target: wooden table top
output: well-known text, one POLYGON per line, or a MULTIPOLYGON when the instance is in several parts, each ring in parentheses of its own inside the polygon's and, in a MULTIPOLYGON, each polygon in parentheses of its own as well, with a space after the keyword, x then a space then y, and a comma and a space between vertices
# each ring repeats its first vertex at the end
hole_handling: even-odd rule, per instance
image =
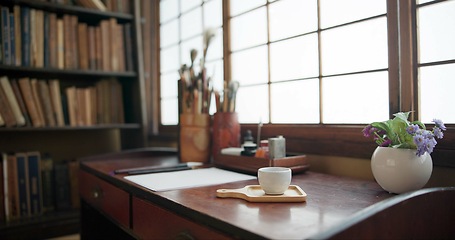
POLYGON ((181 216, 231 235, 246 238, 295 239, 305 239, 341 223, 349 216, 371 205, 393 196, 385 191, 375 182, 323 174, 309 171, 293 176, 291 184, 300 186, 307 194, 307 201, 302 203, 253 203, 240 199, 216 197, 216 190, 222 188, 231 189, 258 184, 257 179, 210 186, 160 192, 154 192, 122 178, 126 175, 115 175, 112 171, 119 169, 151 165, 158 165, 171 162, 178 162, 176 155, 166 154, 159 156, 151 157, 151 153, 135 153, 133 154, 98 157, 87 159, 81 163, 81 168, 137 196, 148 200, 181 216))

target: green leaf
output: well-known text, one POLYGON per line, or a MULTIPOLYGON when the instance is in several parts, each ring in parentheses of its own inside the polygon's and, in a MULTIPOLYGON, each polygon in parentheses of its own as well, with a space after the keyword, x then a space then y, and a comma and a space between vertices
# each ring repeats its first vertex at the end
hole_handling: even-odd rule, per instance
POLYGON ((383 122, 373 122, 371 125, 375 128, 376 128, 380 130, 384 130, 384 131, 388 132, 390 131, 389 122, 390 120, 383 122))
POLYGON ((408 119, 410 112, 399 112, 392 115, 396 116, 394 117, 400 119, 403 121, 408 122, 408 119))

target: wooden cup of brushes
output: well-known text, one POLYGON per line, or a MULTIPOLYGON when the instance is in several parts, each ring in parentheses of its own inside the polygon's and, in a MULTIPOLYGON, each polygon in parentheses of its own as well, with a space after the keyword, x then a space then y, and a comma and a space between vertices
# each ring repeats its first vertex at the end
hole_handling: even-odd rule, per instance
POLYGON ((184 113, 180 115, 179 143, 179 156, 181 162, 197 162, 210 163, 210 121, 211 119, 209 114, 200 114, 184 113))

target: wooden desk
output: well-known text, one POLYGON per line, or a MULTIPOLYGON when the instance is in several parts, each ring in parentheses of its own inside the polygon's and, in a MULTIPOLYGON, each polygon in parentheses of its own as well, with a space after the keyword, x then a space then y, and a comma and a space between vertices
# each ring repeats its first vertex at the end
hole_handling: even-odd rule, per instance
POLYGON ((186 238, 207 239, 236 238, 305 239, 328 230, 341 223, 349 216, 373 204, 393 196, 382 190, 380 186, 374 182, 351 179, 312 172, 294 175, 291 184, 299 185, 308 195, 306 203, 252 203, 239 199, 224 199, 216 197, 216 190, 222 188, 240 188, 246 185, 257 184, 257 180, 250 180, 219 185, 161 192, 154 192, 125 180, 123 175, 114 175, 112 171, 119 169, 159 164, 178 161, 175 152, 134 151, 126 153, 87 158, 81 162, 80 175, 80 189, 82 205, 81 220, 81 238, 124 238, 128 236, 144 239, 157 238, 186 238))

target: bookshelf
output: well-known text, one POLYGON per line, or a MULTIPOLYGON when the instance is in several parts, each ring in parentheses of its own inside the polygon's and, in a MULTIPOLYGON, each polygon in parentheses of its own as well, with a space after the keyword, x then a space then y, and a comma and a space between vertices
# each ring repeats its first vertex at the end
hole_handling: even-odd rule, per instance
MULTIPOLYGON (((57 113, 51 114, 56 122, 53 124, 45 118, 45 111, 41 109, 42 125, 37 125, 29 115, 25 125, 0 125, 0 153, 15 153, 36 151, 50 155, 55 165, 87 156, 146 146, 146 118, 144 101, 145 97, 142 51, 140 0, 126 0, 120 1, 100 0, 108 10, 104 11, 86 6, 88 0, 5 0, 0 2, 0 9, 8 9, 9 15, 13 15, 14 21, 19 17, 20 21, 25 21, 22 15, 14 15, 15 8, 22 10, 34 11, 34 19, 28 22, 36 28, 26 35, 30 39, 24 46, 24 29, 21 24, 20 61, 12 61, 11 50, 16 47, 10 39, 9 61, 5 61, 4 38, 1 38, 0 78, 5 77, 10 81, 24 79, 35 79, 38 84, 45 82, 49 85, 51 80, 58 80, 64 121, 59 123, 56 118, 57 113), (87 93, 76 99, 77 111, 70 116, 71 106, 68 93, 68 88, 83 89, 93 88, 94 95, 87 93), (101 82, 113 83, 107 86, 112 92, 102 94, 101 82), (58 30, 59 19, 65 29, 72 29, 72 33, 58 30), (42 49, 33 44, 45 44, 42 49), (29 52, 29 56, 24 57, 23 51, 29 52), (63 45, 63 53, 58 53, 63 45), (63 40, 59 40, 58 34, 62 36, 63 40), (43 36, 39 36, 39 32, 43 32, 43 36)), ((79 210, 73 206, 68 209, 51 211, 24 217, 20 216, 7 221, 0 218, 0 238, 29 238, 31 233, 34 238, 47 238, 77 232, 79 228, 79 210)), ((29 113, 28 105, 23 117, 29 113)), ((9 31, 10 37, 15 35, 13 31, 9 31)), ((2 24, 2 37, 4 28, 2 24)))

